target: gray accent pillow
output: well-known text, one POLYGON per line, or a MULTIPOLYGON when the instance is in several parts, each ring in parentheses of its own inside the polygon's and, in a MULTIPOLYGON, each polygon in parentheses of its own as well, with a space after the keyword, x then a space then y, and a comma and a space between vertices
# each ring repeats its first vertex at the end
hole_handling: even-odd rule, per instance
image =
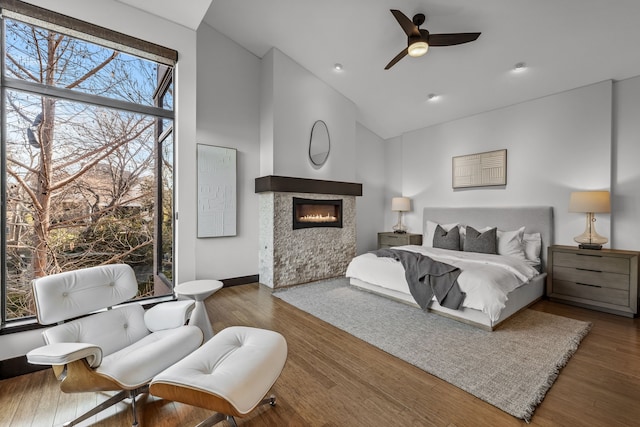
POLYGON ((497 228, 492 228, 482 233, 481 233, 472 227, 468 226, 466 228, 466 234, 464 242, 464 251, 493 254, 497 254, 497 228))
POLYGON ((452 227, 448 232, 438 224, 434 232, 433 241, 433 247, 436 248, 447 249, 451 250, 460 251, 460 245, 459 228, 456 226, 452 227))

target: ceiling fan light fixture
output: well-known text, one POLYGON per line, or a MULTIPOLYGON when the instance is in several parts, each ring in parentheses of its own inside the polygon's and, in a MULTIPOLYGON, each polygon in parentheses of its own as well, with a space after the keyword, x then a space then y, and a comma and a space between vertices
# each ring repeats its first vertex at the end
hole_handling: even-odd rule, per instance
POLYGON ((408 48, 408 55, 412 57, 418 57, 422 56, 427 53, 429 46, 427 42, 423 40, 418 40, 420 41, 413 42, 408 48))

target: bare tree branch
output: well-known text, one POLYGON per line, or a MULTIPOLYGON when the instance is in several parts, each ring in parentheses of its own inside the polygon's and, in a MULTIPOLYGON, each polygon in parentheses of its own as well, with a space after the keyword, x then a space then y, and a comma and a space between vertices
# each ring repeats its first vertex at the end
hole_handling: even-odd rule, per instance
POLYGON ((10 158, 7 158, 7 161, 17 165, 35 174, 39 173, 39 170, 38 170, 19 161, 12 157, 8 157, 10 158))
POLYGON ((127 256, 136 251, 144 247, 151 245, 154 242, 151 240, 149 240, 129 249, 128 251, 118 254, 103 262, 101 265, 104 265, 114 263, 117 261, 125 259, 127 256))
MULTIPOLYGON (((21 71, 25 74, 31 79, 37 82, 41 81, 35 76, 27 69, 18 62, 12 55, 7 52, 5 55, 7 59, 21 71)), ((9 68, 9 72, 10 70, 14 76, 18 77, 22 77, 20 75, 13 70, 9 68)))
POLYGON ((17 174, 13 171, 9 169, 6 171, 15 178, 18 182, 24 189, 30 197, 36 208, 37 209, 42 209, 42 207, 39 202, 39 200, 36 194, 22 178, 22 177, 17 174))
POLYGON ((60 188, 66 185, 75 180, 86 173, 90 169, 97 164, 103 159, 107 157, 115 151, 121 146, 131 141, 136 139, 143 132, 141 131, 132 136, 116 143, 112 143, 113 145, 109 150, 105 151, 103 155, 97 157, 92 161, 86 165, 76 173, 56 183, 52 183, 49 187, 52 191, 60 188))
POLYGON ((58 222, 51 226, 50 230, 63 228, 71 226, 77 226, 77 222, 88 219, 95 215, 103 215, 116 209, 122 206, 125 206, 141 199, 145 196, 139 196, 137 197, 121 201, 118 204, 112 205, 97 212, 87 214, 74 217, 70 219, 58 222))
POLYGON ((96 66, 80 78, 74 82, 65 87, 69 89, 73 88, 77 86, 86 80, 93 75, 94 75, 117 57, 118 53, 117 51, 113 51, 112 55, 100 64, 96 66))

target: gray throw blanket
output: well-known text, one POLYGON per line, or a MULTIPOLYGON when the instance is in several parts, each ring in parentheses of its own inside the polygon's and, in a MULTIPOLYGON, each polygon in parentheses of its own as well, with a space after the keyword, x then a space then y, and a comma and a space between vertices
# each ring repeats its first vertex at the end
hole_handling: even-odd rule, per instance
POLYGON ((411 294, 422 309, 426 310, 434 295, 441 306, 456 310, 461 308, 466 294, 460 290, 457 279, 461 272, 459 268, 437 261, 418 253, 394 249, 381 249, 371 252, 380 257, 388 257, 398 260, 403 266, 405 270, 405 275, 411 294))

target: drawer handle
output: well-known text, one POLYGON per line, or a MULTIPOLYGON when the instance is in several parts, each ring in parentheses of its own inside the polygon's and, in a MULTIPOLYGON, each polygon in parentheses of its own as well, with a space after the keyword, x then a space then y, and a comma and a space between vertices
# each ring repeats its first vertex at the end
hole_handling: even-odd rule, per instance
POLYGON ((598 285, 588 284, 584 283, 576 282, 577 285, 587 286, 589 287, 602 288, 602 286, 598 285))
POLYGON ((600 270, 595 270, 583 268, 580 268, 576 267, 576 270, 585 271, 593 272, 598 273, 602 273, 602 271, 600 270))
POLYGON ((575 255, 579 256, 594 257, 602 258, 601 257, 603 256, 599 255, 589 254, 578 253, 575 255))

